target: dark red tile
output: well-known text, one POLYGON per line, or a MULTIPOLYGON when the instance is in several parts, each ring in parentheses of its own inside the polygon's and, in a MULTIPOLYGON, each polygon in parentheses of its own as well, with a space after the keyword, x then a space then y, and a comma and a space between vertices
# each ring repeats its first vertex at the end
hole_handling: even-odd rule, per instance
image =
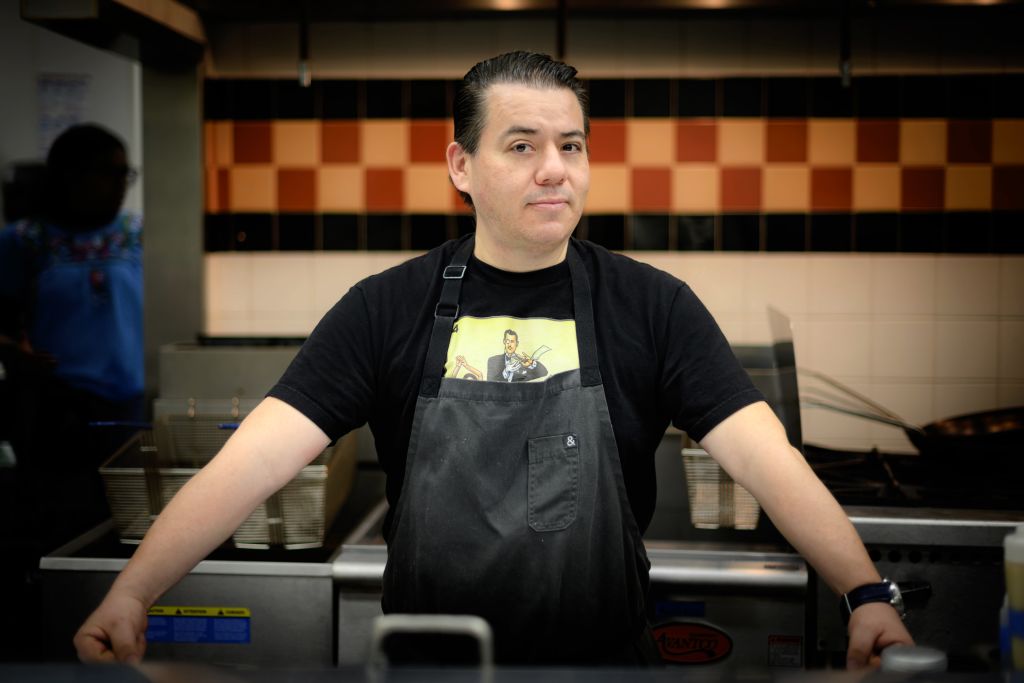
POLYGON ((903 210, 918 211, 940 211, 944 209, 944 195, 945 173, 944 168, 903 168, 901 183, 901 206, 903 210))
POLYGON ((269 122, 235 122, 233 128, 233 146, 235 163, 272 163, 272 137, 271 126, 269 122))
POLYGON ((442 120, 411 120, 410 125, 410 162, 441 163, 445 161, 446 149, 449 142, 446 122, 442 120))
POLYGON ((227 212, 231 211, 230 182, 230 174, 229 169, 217 169, 217 200, 219 212, 227 212))
POLYGON ((357 163, 360 159, 360 123, 353 121, 326 121, 322 123, 321 135, 322 157, 323 163, 357 163))
POLYGON ((899 129, 899 122, 895 120, 863 119, 857 121, 857 161, 862 162, 898 162, 900 142, 899 129))
POLYGON ((676 160, 682 162, 717 162, 717 128, 714 122, 679 121, 677 125, 677 149, 676 160))
POLYGON ((811 206, 813 211, 849 211, 852 207, 852 168, 812 168, 811 173, 811 206))
POLYGON ((636 212, 670 211, 671 207, 671 171, 667 168, 633 168, 632 173, 632 202, 631 211, 636 212))
POLYGON ((623 163, 626 159, 626 126, 624 121, 611 119, 605 120, 591 120, 590 145, 590 161, 597 163, 623 163))
POLYGON ((807 162, 807 124, 805 120, 768 120, 766 124, 766 162, 807 162))
POLYGON ((312 169, 279 169, 277 173, 278 199, 278 210, 284 212, 311 212, 316 211, 316 172, 312 169))
POLYGON ((759 211, 761 207, 761 168, 732 167, 721 169, 721 207, 723 211, 759 211))
POLYGON ((987 163, 991 161, 992 153, 992 125, 991 120, 949 120, 947 131, 947 146, 948 162, 953 163, 987 163))
POLYGON ((1024 210, 1024 166, 995 166, 993 170, 993 210, 1024 210))
POLYGON ((402 211, 404 202, 403 195, 403 183, 404 177, 403 170, 399 168, 377 168, 366 170, 365 180, 366 206, 368 211, 402 211))

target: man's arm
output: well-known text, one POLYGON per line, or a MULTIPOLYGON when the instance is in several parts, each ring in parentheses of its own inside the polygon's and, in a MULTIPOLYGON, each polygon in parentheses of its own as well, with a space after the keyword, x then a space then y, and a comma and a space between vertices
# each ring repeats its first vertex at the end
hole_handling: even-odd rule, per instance
POLYGON ((159 516, 99 607, 89 616, 73 640, 82 661, 139 661, 145 649, 146 612, 155 601, 236 530, 256 506, 287 483, 328 445, 329 439, 314 423, 288 404, 272 397, 261 402, 243 422, 217 455, 181 489, 159 516))
MULTIPOLYGON (((752 493, 780 531, 838 595, 864 584, 881 580, 858 535, 842 508, 813 472, 801 454, 789 444, 783 427, 767 403, 758 402, 736 412, 711 430, 701 442, 701 446, 740 484, 752 493)), ((852 669, 874 661, 881 649, 896 643, 913 644, 912 640, 895 609, 883 603, 868 603, 854 610, 848 626, 850 641, 847 660, 852 669)))

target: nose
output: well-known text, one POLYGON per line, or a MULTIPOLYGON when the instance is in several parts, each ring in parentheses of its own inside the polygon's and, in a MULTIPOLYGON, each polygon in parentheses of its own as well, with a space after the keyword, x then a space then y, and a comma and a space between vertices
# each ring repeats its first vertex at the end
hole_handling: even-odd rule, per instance
POLYGON ((540 156, 536 176, 536 182, 541 185, 556 185, 562 183, 566 178, 567 168, 558 145, 552 144, 544 147, 544 151, 540 156))

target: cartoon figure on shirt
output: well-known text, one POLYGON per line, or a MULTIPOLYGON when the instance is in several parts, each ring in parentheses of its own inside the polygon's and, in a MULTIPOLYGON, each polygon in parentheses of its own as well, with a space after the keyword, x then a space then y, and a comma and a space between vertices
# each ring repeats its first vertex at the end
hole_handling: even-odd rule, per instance
POLYGON ((463 355, 458 355, 456 358, 456 364, 452 374, 453 377, 469 380, 483 380, 483 373, 468 363, 463 355))
POLYGON ((523 353, 517 353, 519 342, 518 334, 515 330, 506 329, 503 336, 504 352, 488 359, 487 370, 487 380, 508 382, 529 381, 546 376, 548 372, 545 366, 538 360, 539 356, 551 349, 543 345, 531 357, 523 353))

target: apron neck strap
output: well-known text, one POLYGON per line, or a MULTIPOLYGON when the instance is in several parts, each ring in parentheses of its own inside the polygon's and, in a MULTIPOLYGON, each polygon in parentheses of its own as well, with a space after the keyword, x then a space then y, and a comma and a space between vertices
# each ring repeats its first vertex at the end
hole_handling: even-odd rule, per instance
MULTIPOLYGON (((443 285, 439 300, 435 307, 435 314, 422 377, 419 395, 425 397, 437 397, 445 367, 452 330, 458 317, 461 286, 474 245, 474 237, 470 236, 456 251, 450 263, 442 272, 443 285)), ((582 386, 594 386, 602 384, 598 361, 595 328, 589 282, 582 260, 577 252, 576 240, 570 241, 567 257, 573 291, 574 312, 581 381, 582 386)))

